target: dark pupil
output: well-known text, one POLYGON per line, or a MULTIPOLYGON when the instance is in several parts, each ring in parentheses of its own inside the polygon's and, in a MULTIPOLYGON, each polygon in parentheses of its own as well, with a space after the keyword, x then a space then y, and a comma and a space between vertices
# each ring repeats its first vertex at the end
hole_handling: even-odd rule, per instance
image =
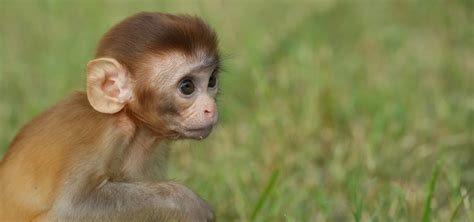
POLYGON ((209 88, 211 88, 215 87, 217 80, 215 76, 213 75, 212 75, 209 80, 208 85, 209 88))
POLYGON ((193 82, 190 80, 183 80, 181 83, 179 88, 182 93, 186 95, 189 95, 193 93, 194 91, 194 87, 195 89, 193 82))

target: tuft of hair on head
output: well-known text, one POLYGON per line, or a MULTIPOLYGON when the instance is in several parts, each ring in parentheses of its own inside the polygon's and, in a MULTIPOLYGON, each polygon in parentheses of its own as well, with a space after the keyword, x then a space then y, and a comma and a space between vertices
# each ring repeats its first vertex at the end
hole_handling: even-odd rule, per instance
POLYGON ((198 56, 194 54, 198 52, 203 52, 213 57, 217 60, 219 59, 217 35, 205 22, 198 17, 186 15, 174 15, 156 12, 141 12, 126 19, 114 26, 111 30, 107 32, 99 42, 96 54, 96 58, 105 57, 111 57, 116 59, 128 69, 133 75, 145 57, 151 54, 162 55, 171 51, 183 52, 187 56, 198 56))

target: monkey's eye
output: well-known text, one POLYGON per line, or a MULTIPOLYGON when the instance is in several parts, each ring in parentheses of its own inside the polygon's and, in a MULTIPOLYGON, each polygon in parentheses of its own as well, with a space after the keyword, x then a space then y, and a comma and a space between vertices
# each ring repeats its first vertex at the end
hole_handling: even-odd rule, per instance
POLYGON ((189 79, 185 79, 180 82, 179 87, 180 92, 184 94, 185 95, 189 95, 193 93, 195 89, 194 83, 189 79))
POLYGON ((215 87, 217 83, 217 79, 215 75, 211 75, 210 80, 209 78, 208 86, 209 88, 213 88, 215 87))

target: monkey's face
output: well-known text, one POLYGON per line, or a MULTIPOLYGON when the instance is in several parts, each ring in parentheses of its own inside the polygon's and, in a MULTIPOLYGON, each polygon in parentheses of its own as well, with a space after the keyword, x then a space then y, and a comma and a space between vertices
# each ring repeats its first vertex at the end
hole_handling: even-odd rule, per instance
POLYGON ((217 74, 219 63, 216 34, 200 19, 188 16, 182 17, 161 14, 145 13, 137 17, 131 17, 120 23, 110 30, 102 39, 97 49, 96 58, 87 64, 87 93, 90 104, 96 111, 107 114, 114 114, 124 110, 135 123, 146 126, 162 138, 176 139, 181 138, 203 139, 209 135, 217 120, 217 110, 215 100, 218 86, 217 79, 217 74))
POLYGON ((139 90, 141 94, 141 106, 147 110, 148 115, 141 117, 154 129, 160 129, 159 133, 168 138, 181 138, 202 139, 207 137, 211 132, 218 119, 218 113, 215 99, 218 89, 218 60, 214 57, 204 56, 191 58, 178 54, 174 54, 163 58, 154 59, 148 64, 155 64, 148 71, 151 78, 146 81, 149 86, 139 90), (151 100, 153 105, 149 105, 151 100))

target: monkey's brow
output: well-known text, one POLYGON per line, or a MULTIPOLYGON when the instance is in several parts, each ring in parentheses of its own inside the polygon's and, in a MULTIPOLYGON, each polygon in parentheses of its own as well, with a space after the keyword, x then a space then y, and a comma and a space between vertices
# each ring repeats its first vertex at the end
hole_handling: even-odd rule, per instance
POLYGON ((219 63, 217 60, 213 59, 208 61, 207 61, 204 63, 197 66, 193 68, 188 72, 187 71, 186 76, 191 75, 194 73, 197 73, 203 70, 207 69, 212 68, 216 69, 218 67, 219 63))

